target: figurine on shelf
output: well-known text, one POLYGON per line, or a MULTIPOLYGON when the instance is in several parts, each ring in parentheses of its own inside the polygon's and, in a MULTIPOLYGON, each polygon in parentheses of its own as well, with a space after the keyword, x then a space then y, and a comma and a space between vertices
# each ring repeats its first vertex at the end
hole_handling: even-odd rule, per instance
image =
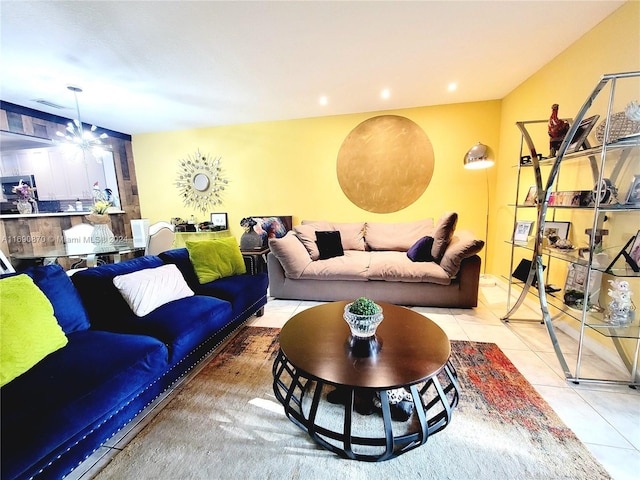
POLYGON ((560 146, 565 136, 569 129, 569 123, 559 118, 558 115, 559 104, 552 104, 552 111, 548 125, 548 132, 550 139, 550 157, 555 157, 560 146))
POLYGON ((606 322, 617 326, 624 326, 630 324, 634 319, 634 314, 635 306, 632 301, 632 297, 633 293, 630 289, 629 282, 622 280, 608 280, 609 284, 613 287, 608 290, 608 295, 613 299, 608 303, 609 311, 605 317, 606 322))

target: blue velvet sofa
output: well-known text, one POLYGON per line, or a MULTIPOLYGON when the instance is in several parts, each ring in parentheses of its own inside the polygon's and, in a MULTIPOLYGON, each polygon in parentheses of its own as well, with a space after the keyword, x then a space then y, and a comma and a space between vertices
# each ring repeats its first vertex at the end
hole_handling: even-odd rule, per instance
POLYGON ((34 478, 61 478, 71 471, 209 353, 254 313, 260 315, 267 300, 268 278, 266 274, 232 276, 203 285, 198 283, 185 248, 163 254, 168 263, 175 263, 196 295, 164 304, 141 318, 136 316, 113 283, 115 276, 166 265, 159 256, 148 256, 80 271, 70 279, 59 265, 34 267, 24 271, 44 293, 53 306, 54 315, 68 339, 67 345, 50 354, 26 372, 1 388, 1 476, 2 480, 34 478))

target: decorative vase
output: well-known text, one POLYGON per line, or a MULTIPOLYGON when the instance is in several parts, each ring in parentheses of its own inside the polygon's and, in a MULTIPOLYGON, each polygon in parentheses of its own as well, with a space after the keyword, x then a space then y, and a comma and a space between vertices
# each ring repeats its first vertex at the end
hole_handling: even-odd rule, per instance
POLYGON ((374 336, 377 328, 384 318, 382 308, 376 304, 377 312, 371 315, 361 315, 350 312, 349 309, 353 302, 347 304, 344 309, 343 317, 349 326, 352 336, 359 338, 369 338, 374 336))
POLYGON ((343 317, 350 329, 351 334, 348 340, 348 345, 351 352, 354 356, 361 357, 369 357, 374 355, 380 351, 382 347, 381 341, 377 339, 375 334, 377 328, 384 318, 382 309, 379 305, 375 304, 377 312, 371 315, 363 315, 352 313, 349 310, 353 302, 346 304, 344 310, 343 317))
POLYGON ((85 217, 95 226, 91 235, 91 243, 98 245, 101 245, 113 243, 115 238, 109 226, 110 224, 110 218, 108 214, 101 214, 92 213, 85 217))
POLYGON ((30 201, 25 199, 23 200, 18 200, 16 203, 18 211, 21 214, 31 214, 33 211, 32 205, 30 201))
POLYGON ((114 235, 110 229, 108 224, 96 224, 91 235, 91 243, 98 245, 110 244, 113 243, 115 238, 114 235))
POLYGON ((263 240, 261 235, 260 235, 251 228, 241 236, 240 242, 240 246, 241 250, 256 250, 260 249, 263 245, 263 240))

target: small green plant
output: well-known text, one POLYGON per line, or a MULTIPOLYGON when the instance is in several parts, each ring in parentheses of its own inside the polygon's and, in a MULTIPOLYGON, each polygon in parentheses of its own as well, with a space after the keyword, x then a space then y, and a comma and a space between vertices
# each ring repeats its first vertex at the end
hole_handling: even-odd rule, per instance
POLYGON ((352 303, 349 308, 349 312, 358 315, 373 315, 378 313, 378 308, 376 304, 372 300, 365 297, 360 297, 352 303))

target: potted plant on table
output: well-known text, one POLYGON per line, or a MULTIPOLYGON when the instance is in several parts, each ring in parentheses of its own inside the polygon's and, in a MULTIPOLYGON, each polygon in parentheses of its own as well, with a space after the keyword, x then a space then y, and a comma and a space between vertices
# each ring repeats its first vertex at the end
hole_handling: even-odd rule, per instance
POLYGON ((92 205, 90 214, 85 217, 95 226, 91 238, 91 242, 95 244, 104 244, 113 243, 115 238, 109 227, 110 223, 110 219, 108 211, 112 204, 107 201, 97 201, 92 205))
POLYGON ((346 305, 344 311, 344 319, 348 324, 354 337, 367 338, 374 336, 377 328, 383 319, 383 315, 382 308, 372 300, 365 297, 361 297, 356 300, 346 305))

